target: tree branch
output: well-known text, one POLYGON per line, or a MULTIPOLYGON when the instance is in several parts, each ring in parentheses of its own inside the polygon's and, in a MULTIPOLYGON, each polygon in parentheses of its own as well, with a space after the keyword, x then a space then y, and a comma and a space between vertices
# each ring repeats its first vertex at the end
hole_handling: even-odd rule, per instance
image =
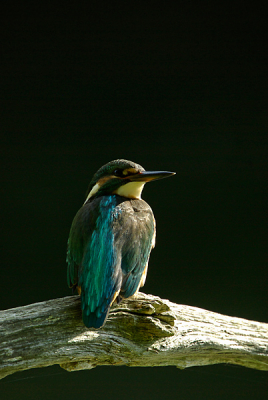
POLYGON ((221 363, 235 364, 261 370, 268 370, 268 324, 230 317, 193 307, 175 304, 155 296, 139 293, 135 299, 125 300, 118 306, 113 306, 105 327, 99 330, 89 330, 82 324, 79 296, 60 298, 0 312, 0 379, 17 371, 57 364, 69 371, 94 368, 99 365, 158 366, 174 365, 181 368, 221 363))

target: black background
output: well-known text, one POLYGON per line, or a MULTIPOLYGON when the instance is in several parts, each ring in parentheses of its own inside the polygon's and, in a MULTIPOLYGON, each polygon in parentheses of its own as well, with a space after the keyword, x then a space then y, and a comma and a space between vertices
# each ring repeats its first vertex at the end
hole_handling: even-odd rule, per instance
MULTIPOLYGON (((66 243, 72 218, 83 202, 88 183, 99 167, 116 158, 130 159, 149 170, 168 170, 178 172, 175 177, 146 185, 142 196, 153 208, 157 223, 157 245, 151 256, 147 281, 143 290, 175 302, 200 307, 225 314, 268 323, 267 308, 267 86, 266 15, 256 3, 250 7, 230 2, 177 2, 176 6, 166 3, 157 6, 155 2, 112 2, 106 5, 91 1, 57 8, 51 3, 24 3, 17 7, 13 2, 1 15, 2 50, 1 95, 1 139, 0 146, 1 168, 1 278, 0 307, 4 309, 68 295, 65 259, 66 243)), ((68 373, 55 366, 47 369, 25 371, 6 378, 0 383, 3 399, 59 399, 87 398, 136 399, 174 397, 192 399, 265 399, 267 394, 267 373, 234 366, 197 367, 182 371, 175 368, 150 368, 100 367, 94 370, 68 373)))

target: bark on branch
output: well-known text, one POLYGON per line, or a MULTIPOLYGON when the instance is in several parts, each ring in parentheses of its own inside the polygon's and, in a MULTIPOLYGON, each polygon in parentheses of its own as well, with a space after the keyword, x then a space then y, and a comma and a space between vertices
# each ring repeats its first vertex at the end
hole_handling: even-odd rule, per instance
POLYGON ((262 370, 268 370, 268 324, 230 317, 193 307, 175 304, 155 296, 139 293, 137 297, 123 302, 118 306, 113 307, 105 327, 100 330, 88 330, 81 321, 80 300, 79 296, 60 298, 0 312, 0 379, 17 371, 57 364, 69 371, 94 368, 99 365, 158 366, 174 365, 181 368, 221 363, 229 363, 262 370))

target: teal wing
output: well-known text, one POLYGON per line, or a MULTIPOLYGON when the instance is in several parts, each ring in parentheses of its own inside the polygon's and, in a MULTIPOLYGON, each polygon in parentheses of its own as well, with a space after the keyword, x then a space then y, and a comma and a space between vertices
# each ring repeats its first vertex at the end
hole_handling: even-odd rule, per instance
POLYGON ((111 304, 115 295, 120 289, 122 280, 122 276, 120 266, 120 258, 116 252, 112 228, 113 216, 113 211, 116 204, 116 200, 115 196, 105 196, 94 200, 84 205, 78 212, 73 222, 69 236, 67 256, 68 270, 67 274, 69 286, 77 286, 81 287, 81 304, 84 324, 88 327, 99 328, 104 324, 111 304))
POLYGON ((73 220, 68 241, 67 250, 67 280, 68 286, 75 290, 76 286, 78 285, 79 275, 82 267, 85 250, 90 242, 91 237, 94 231, 98 215, 99 203, 92 207, 88 204, 83 206, 78 212, 73 220))

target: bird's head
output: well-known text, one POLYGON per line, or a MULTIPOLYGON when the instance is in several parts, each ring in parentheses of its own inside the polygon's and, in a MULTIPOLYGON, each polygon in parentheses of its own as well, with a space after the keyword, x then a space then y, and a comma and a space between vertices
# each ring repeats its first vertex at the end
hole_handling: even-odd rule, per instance
POLYGON ((164 178, 175 174, 174 172, 162 171, 145 171, 143 167, 133 162, 127 160, 119 159, 110 162, 101 167, 95 174, 90 183, 87 193, 86 202, 91 198, 110 194, 117 194, 124 197, 135 199, 140 199, 142 190, 146 182, 164 178))

